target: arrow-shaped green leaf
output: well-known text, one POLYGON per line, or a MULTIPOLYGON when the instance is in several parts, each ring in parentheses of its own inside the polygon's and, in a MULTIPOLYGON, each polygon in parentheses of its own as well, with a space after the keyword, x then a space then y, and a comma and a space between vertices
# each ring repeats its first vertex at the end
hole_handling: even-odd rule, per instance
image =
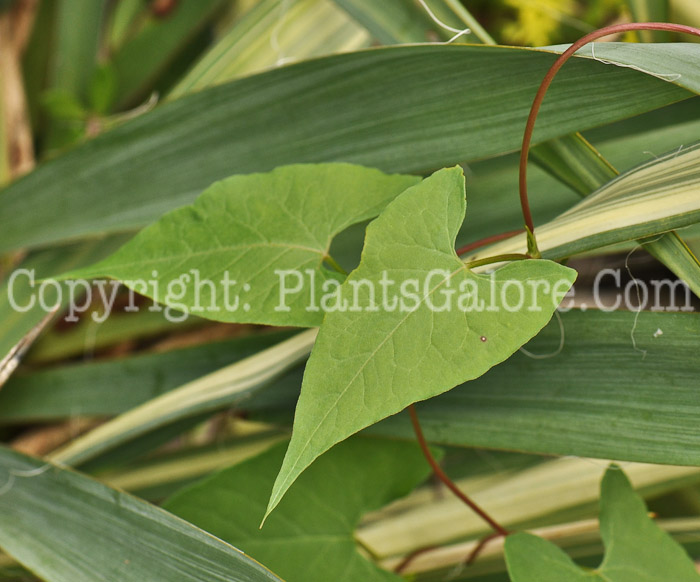
POLYGON ((683 548, 649 518, 643 501, 633 490, 627 478, 619 468, 613 466, 606 472, 601 488, 600 531, 607 551, 602 565, 593 572, 578 567, 560 548, 550 542, 530 534, 523 533, 510 536, 506 541, 506 557, 512 582, 646 582, 700 582, 700 576, 683 548))
POLYGON ((302 471, 331 446, 358 431, 405 408, 412 403, 440 394, 467 380, 474 379, 507 358, 543 327, 575 279, 575 272, 550 261, 530 260, 510 264, 491 275, 478 275, 467 269, 454 251, 454 242, 465 215, 465 185, 460 168, 442 170, 402 194, 368 227, 361 263, 340 288, 335 300, 327 301, 328 311, 307 367, 296 413, 293 436, 269 504, 270 512, 302 471), (332 311, 338 305, 343 311, 332 311))
POLYGON ((312 326, 320 324, 323 314, 319 309, 309 310, 314 292, 321 294, 323 285, 329 280, 342 281, 344 276, 322 266, 329 259, 329 249, 334 236, 349 226, 375 216, 398 194, 418 181, 416 176, 386 175, 376 170, 348 164, 287 165, 269 173, 234 176, 213 185, 200 196, 194 204, 172 211, 140 233, 112 256, 91 267, 70 273, 64 277, 83 278, 110 277, 159 302, 206 318, 229 322, 243 322, 276 325, 312 326), (287 298, 283 289, 301 289, 287 298))
POLYGON ((248 553, 280 574, 288 582, 399 582, 402 578, 377 567, 359 553, 354 531, 363 515, 407 494, 428 476, 429 468, 416 444, 394 441, 357 438, 346 441, 337 447, 302 477, 264 528, 260 529, 259 524, 267 499, 267 492, 275 476, 284 453, 284 445, 275 447, 259 456, 229 468, 178 494, 164 505, 167 509, 248 553))

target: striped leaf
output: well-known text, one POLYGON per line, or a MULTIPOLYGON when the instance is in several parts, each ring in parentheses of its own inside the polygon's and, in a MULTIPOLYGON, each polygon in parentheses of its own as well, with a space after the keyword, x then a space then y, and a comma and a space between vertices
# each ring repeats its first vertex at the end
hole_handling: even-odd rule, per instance
MULTIPOLYGON (((543 256, 550 258, 561 258, 619 243, 663 233, 700 222, 700 198, 697 193, 700 186, 700 144, 695 144, 680 152, 677 150, 644 164, 617 178, 552 221, 536 228, 537 241, 543 256)), ((524 235, 491 246, 475 255, 471 259, 508 253, 527 251, 524 235)))
POLYGON ((0 547, 46 582, 94 582, 98 581, 147 582, 282 582, 279 578, 240 551, 167 512, 134 497, 101 484, 87 477, 0 447, 0 477, 3 483, 0 498, 0 547))

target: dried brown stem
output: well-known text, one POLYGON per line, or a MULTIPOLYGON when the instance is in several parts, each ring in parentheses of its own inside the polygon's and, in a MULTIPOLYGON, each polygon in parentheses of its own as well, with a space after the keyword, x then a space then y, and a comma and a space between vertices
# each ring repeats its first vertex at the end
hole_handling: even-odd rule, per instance
POLYGON ((7 12, 0 17, 0 113, 2 120, 4 144, 0 149, 6 152, 7 160, 0 161, 7 169, 9 174, 0 178, 5 180, 14 179, 32 170, 35 162, 32 133, 26 104, 21 65, 21 57, 29 39, 38 3, 36 0, 20 0, 7 12))

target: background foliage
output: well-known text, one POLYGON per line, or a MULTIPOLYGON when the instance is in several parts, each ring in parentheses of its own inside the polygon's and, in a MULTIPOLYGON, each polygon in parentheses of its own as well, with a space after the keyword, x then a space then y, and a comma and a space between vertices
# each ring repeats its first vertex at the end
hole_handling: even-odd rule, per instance
MULTIPOLYGON (((517 201, 517 151, 534 91, 561 46, 598 27, 615 22, 665 20, 700 26, 698 0, 428 0, 430 11, 414 0, 2 0, 0 15, 0 356, 27 349, 17 370, 4 361, 0 406, 0 580, 90 581, 197 580, 464 580, 490 582, 593 579, 658 581, 698 579, 700 487, 698 400, 700 318, 688 309, 601 312, 586 308, 593 279, 602 268, 620 269, 622 285, 677 275, 700 294, 700 194, 700 75, 697 39, 645 32, 612 39, 568 62, 547 96, 536 131, 529 182, 542 253, 577 270, 577 303, 519 350, 550 318, 527 321, 476 364, 455 357, 449 372, 432 366, 407 379, 385 353, 379 368, 387 372, 365 417, 337 426, 314 456, 370 423, 362 435, 345 440, 302 473, 261 531, 257 529, 282 462, 316 329, 299 332, 270 326, 315 326, 321 319, 295 320, 261 313, 170 321, 140 296, 138 312, 121 309, 99 324, 104 308, 97 300, 74 322, 64 322, 66 303, 52 320, 40 306, 17 311, 33 294, 25 279, 11 285, 15 269, 35 269, 38 279, 75 273, 126 278, 144 271, 144 248, 167 263, 164 247, 216 254, 210 232, 234 245, 257 245, 251 224, 298 249, 281 266, 302 266, 341 283, 345 271, 372 272, 404 227, 417 236, 436 196, 444 196, 451 211, 434 219, 450 226, 446 241, 425 240, 406 257, 396 250, 392 265, 426 256, 459 263, 452 249, 523 225, 517 201), (430 479, 406 413, 394 414, 410 403, 448 390, 417 406, 426 436, 459 486, 510 530, 522 532, 488 544, 474 565, 463 564, 489 527, 430 479), (405 400, 390 403, 387 389, 392 381, 407 383, 405 400), (467 207, 463 224, 462 176, 455 164, 465 171, 467 207)), ((311 431, 330 389, 342 387, 352 369, 331 366, 342 330, 358 326, 368 333, 345 337, 344 351, 351 360, 391 323, 346 319, 326 318, 305 382, 319 391, 298 401, 311 431)), ((521 235, 467 255, 468 260, 525 250, 521 235)), ((241 279, 274 256, 263 253, 239 262, 241 279)), ((458 323, 444 321, 443 337, 459 335, 458 323)), ((403 357, 415 361, 416 343, 407 339, 403 357)), ((565 267, 545 262, 540 269, 568 273, 565 267)), ((117 305, 127 307, 131 298, 123 287, 117 305)), ((420 322, 407 335, 425 336, 420 322)))

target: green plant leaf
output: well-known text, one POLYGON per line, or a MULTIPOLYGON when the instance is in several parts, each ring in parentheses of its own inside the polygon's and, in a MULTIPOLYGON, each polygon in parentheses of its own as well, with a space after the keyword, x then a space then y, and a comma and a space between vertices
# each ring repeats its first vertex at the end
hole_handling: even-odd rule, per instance
POLYGON ((132 492, 147 500, 156 500, 160 503, 164 499, 214 473, 259 455, 278 443, 288 442, 289 436, 286 431, 275 429, 261 429, 239 422, 239 427, 245 426, 252 433, 240 435, 211 444, 202 446, 189 446, 182 450, 167 454, 160 451, 131 463, 126 467, 122 465, 100 473, 100 480, 108 485, 132 492))
POLYGON ((426 13, 421 11, 419 5, 399 0, 391 0, 379 3, 371 0, 334 0, 336 4, 344 10, 358 22, 362 24, 381 44, 397 44, 419 42, 425 42, 428 38, 428 31, 430 27, 430 21, 426 13))
POLYGON ((477 275, 464 266, 454 250, 455 238, 465 216, 465 187, 461 168, 441 170, 396 198, 368 228, 361 264, 347 279, 329 305, 319 337, 306 368, 303 386, 296 413, 293 436, 269 505, 270 512, 302 471, 331 446, 365 427, 398 412, 414 402, 435 396, 482 374, 511 355, 543 327, 575 279, 575 271, 548 261, 519 261, 496 271, 495 276, 477 275), (535 285, 526 309, 522 292, 528 279, 547 283, 549 291, 535 285), (450 290, 470 297, 466 306, 461 306, 444 291, 450 290), (392 281, 400 286, 381 295, 382 280, 392 281))
POLYGON ((227 322, 241 322, 308 327, 321 324, 323 311, 307 309, 316 294, 320 295, 327 281, 342 281, 345 276, 324 267, 333 237, 349 226, 376 216, 394 197, 419 181, 418 177, 399 175, 387 176, 376 170, 345 164, 299 165, 279 168, 268 174, 236 176, 213 185, 191 206, 175 210, 141 232, 116 253, 98 264, 65 276, 86 278, 111 277, 163 304, 200 316, 227 322), (305 288, 286 299, 285 288, 305 288), (213 288, 197 286, 196 280, 213 282, 213 288), (158 286, 146 285, 138 281, 156 281, 158 286), (184 285, 185 293, 174 290, 184 285))
POLYGON ((604 476, 601 487, 600 530, 606 549, 605 557, 600 567, 593 572, 580 568, 561 550, 550 542, 526 533, 516 534, 507 538, 505 549, 507 563, 512 582, 589 582, 593 581, 606 582, 700 582, 700 575, 684 549, 650 519, 643 501, 634 491, 622 470, 612 465, 604 476))
MULTIPOLYGON (((651 45, 641 43, 599 42, 587 44, 575 53, 584 58, 598 60, 612 66, 632 67, 639 71, 659 78, 671 83, 678 84, 700 94, 700 70, 693 64, 694 60, 690 57, 696 45, 691 43, 663 43, 651 45), (642 46, 652 46, 657 47, 650 51, 646 51, 642 46), (675 59, 682 61, 675 66, 672 64, 675 59)), ((563 52, 571 45, 559 45, 546 48, 559 52, 563 52)), ((683 35, 685 39, 694 38, 688 35, 683 35)))
POLYGON ((285 6, 282 0, 261 0, 233 24, 169 94, 167 99, 175 99, 189 92, 196 91, 237 78, 272 68, 288 59, 296 61, 339 52, 364 48, 370 44, 371 38, 363 28, 335 5, 332 0, 298 0, 285 6))
POLYGON ((118 105, 123 106, 134 103, 136 99, 145 98, 153 83, 176 58, 178 54, 186 50, 187 44, 194 37, 213 19, 225 3, 223 0, 180 0, 169 15, 163 19, 156 18, 151 15, 146 16, 146 23, 133 38, 128 39, 115 53, 110 63, 118 81, 114 95, 114 99, 118 105))
MULTIPOLYGON (((583 519, 596 515, 600 494, 600 482, 607 468, 607 462, 598 462, 585 458, 566 457, 546 460, 515 470, 495 462, 495 467, 500 469, 485 479, 479 476, 456 480, 456 484, 500 523, 513 531, 527 527, 551 524, 559 520, 583 519)), ((447 496, 437 501, 429 508, 421 507, 419 492, 413 494, 404 504, 405 510, 367 524, 358 530, 357 537, 380 558, 410 553, 426 545, 438 545, 473 538, 479 538, 490 531, 489 526, 460 500, 453 496, 447 496)), ((692 487, 700 483, 700 468, 630 463, 625 463, 625 471, 642 496, 651 498, 685 487, 692 487)))
MULTIPOLYGON (((619 174, 582 136, 576 135, 549 141, 539 145, 533 153, 540 165, 584 197, 603 186, 619 174)), ((663 263, 675 274, 686 281, 696 295, 700 298, 700 263, 689 248, 674 230, 654 237, 650 240, 643 239, 639 241, 649 253, 663 263)))
POLYGON ((573 134, 565 137, 547 141, 535 147, 530 153, 531 158, 538 162, 541 167, 576 192, 584 197, 595 191, 620 174, 600 154, 596 149, 579 134, 573 134))
MULTIPOLYGON (((442 27, 432 20, 429 14, 420 4, 401 0, 386 0, 380 3, 369 0, 335 0, 335 2, 369 31, 383 44, 401 44, 425 42, 435 38, 446 41, 455 36, 455 32, 442 27)), ((460 3, 449 0, 428 0, 429 7, 439 20, 457 30, 462 30, 469 27, 470 32, 460 36, 460 43, 478 43, 485 39, 492 40, 479 24, 460 3)))
POLYGON ((696 296, 700 298, 700 262, 693 252, 677 233, 673 231, 651 239, 639 241, 650 254, 663 263, 675 274, 686 283, 696 296))
MULTIPOLYGON (((696 195, 700 184, 700 142, 681 151, 677 149, 649 162, 645 163, 613 180, 552 221, 536 228, 537 242, 544 257, 559 259, 613 244, 667 232, 673 229, 691 225, 700 221, 700 198, 696 195)), ((471 260, 496 254, 525 252, 525 236, 518 236, 490 246, 474 255, 471 260)))
MULTIPOLYGON (((612 312, 590 309, 586 311, 575 310, 561 315, 565 338, 554 320, 526 346, 530 354, 553 357, 537 359, 518 353, 483 376, 416 406, 426 437, 431 442, 449 445, 525 451, 544 454, 567 455, 642 462, 700 466, 700 428, 697 421, 700 405, 695 397, 700 369, 694 338, 700 337, 700 313, 631 312, 619 310, 612 312), (595 382, 591 381, 591 370, 595 370, 595 382)), ((397 415, 371 428, 372 433, 392 438, 413 438, 410 420, 403 415, 397 415)))
POLYGON ((353 534, 363 515, 407 494, 428 476, 429 468, 416 444, 361 438, 354 438, 340 444, 302 477, 263 528, 259 528, 269 490, 283 457, 286 442, 253 459, 231 467, 179 493, 164 504, 165 508, 239 548, 270 567, 288 582, 326 582, 330 580, 341 582, 385 582, 402 580, 399 576, 380 569, 360 554, 353 534))
POLYGON ((98 239, 79 244, 38 251, 29 254, 0 285, 0 319, 3 323, 0 333, 0 359, 42 320, 60 298, 63 308, 68 304, 68 294, 63 286, 60 291, 52 286, 40 289, 40 279, 57 275, 68 270, 79 268, 102 259, 119 248, 127 240, 122 234, 102 239, 98 239))
MULTIPOLYGON (((519 149, 522 131, 538 83, 556 56, 541 50, 483 46, 408 46, 376 49, 312 60, 208 89, 173 101, 101 135, 43 166, 0 192, 0 252, 108 232, 132 230, 145 226, 169 210, 189 203, 212 182, 234 174, 267 171, 283 164, 332 161, 359 163, 392 172, 415 172, 519 149)), ((537 142, 635 115, 691 97, 689 90, 627 68, 613 67, 585 58, 577 58, 562 70, 542 108, 542 121, 534 131, 537 142)), ((700 45, 678 45, 668 57, 669 66, 684 77, 696 62, 700 45)), ((636 55, 639 59, 652 54, 658 47, 652 44, 636 55)))
POLYGON ((171 582, 175 580, 186 582, 281 582, 279 578, 235 548, 158 508, 122 492, 110 488, 80 474, 48 464, 0 447, 0 477, 3 483, 0 499, 0 547, 47 582, 89 582, 115 580, 122 582, 171 582))
POLYGON ((80 102, 85 98, 97 61, 100 31, 107 2, 103 0, 64 0, 58 4, 54 25, 53 57, 50 63, 51 69, 51 88, 59 89, 67 92, 80 102))
POLYGON ((104 34, 110 51, 114 51, 121 47, 124 42, 136 31, 137 25, 143 22, 146 10, 149 9, 139 0, 121 0, 112 8, 109 19, 108 25, 104 34))
POLYGON ((316 329, 310 329, 247 358, 241 360, 148 401, 100 426, 50 455, 52 461, 73 465, 86 462, 109 450, 154 431, 183 420, 199 416, 226 406, 231 406, 245 399, 274 380, 306 358, 316 338, 316 329))
MULTIPOLYGON (((267 348, 291 336, 290 332, 260 334, 194 346, 162 353, 138 354, 134 356, 112 360, 71 364, 35 371, 29 374, 19 372, 13 376, 0 392, 0 423, 16 423, 54 420, 74 416, 99 416, 118 415, 174 389, 267 348)), ((55 343, 61 342, 59 337, 53 337, 55 343)), ((295 372, 293 380, 301 380, 295 372)))

